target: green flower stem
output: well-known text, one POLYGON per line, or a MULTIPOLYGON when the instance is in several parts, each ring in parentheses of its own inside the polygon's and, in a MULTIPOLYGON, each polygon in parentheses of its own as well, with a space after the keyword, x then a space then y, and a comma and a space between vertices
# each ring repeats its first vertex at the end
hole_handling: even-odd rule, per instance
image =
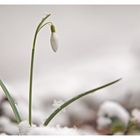
POLYGON ((116 83, 121 80, 121 79, 121 78, 114 81, 104 85, 96 88, 83 93, 76 96, 70 99, 63 104, 54 111, 47 119, 44 123, 44 126, 47 126, 52 119, 63 109, 75 101, 82 97, 94 92, 107 87, 112 85, 116 83))
POLYGON ((48 24, 53 25, 53 23, 51 22, 46 22, 48 23, 44 23, 39 29, 39 31, 45 26, 48 24))
POLYGON ((4 92, 6 96, 13 111, 14 112, 17 123, 20 123, 21 122, 21 118, 18 111, 16 107, 16 105, 13 99, 8 90, 2 81, 0 79, 0 85, 4 92))
POLYGON ((42 27, 42 25, 45 21, 50 15, 49 13, 47 16, 43 18, 37 27, 35 33, 33 41, 32 51, 31 56, 31 61, 30 70, 30 74, 29 89, 29 124, 32 125, 32 91, 33 77, 33 73, 34 61, 35 49, 37 36, 42 27))

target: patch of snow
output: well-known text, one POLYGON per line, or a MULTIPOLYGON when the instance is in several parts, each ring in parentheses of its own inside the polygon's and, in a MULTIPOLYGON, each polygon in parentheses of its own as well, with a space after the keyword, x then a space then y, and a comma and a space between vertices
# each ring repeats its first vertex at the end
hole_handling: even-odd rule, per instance
POLYGON ((104 128, 108 128, 111 124, 112 123, 111 119, 107 118, 105 118, 101 116, 102 117, 97 118, 98 131, 99 130, 100 130, 104 128))
POLYGON ((19 134, 22 135, 26 135, 29 131, 35 127, 34 124, 32 127, 30 126, 28 121, 25 120, 21 122, 20 123, 18 126, 19 130, 19 134))
POLYGON ((38 127, 34 125, 30 126, 28 122, 26 121, 22 121, 19 125, 19 134, 22 135, 78 135, 81 133, 79 132, 84 133, 81 131, 77 131, 79 130, 75 128, 61 127, 58 125, 55 127, 48 127, 40 126, 38 127))
POLYGON ((66 127, 62 128, 57 126, 58 127, 36 127, 32 129, 30 130, 32 131, 29 131, 28 135, 79 135, 78 129, 77 131, 75 128, 70 128, 66 127))
POLYGON ((5 133, 13 135, 17 135, 18 133, 18 126, 14 123, 11 122, 8 118, 4 117, 0 117, 0 126, 4 133, 5 133))
POLYGON ((130 118, 129 114, 126 109, 122 107, 119 103, 111 101, 106 101, 108 102, 104 102, 100 107, 97 115, 98 116, 97 121, 98 129, 102 129, 109 126, 112 122, 111 118, 113 117, 117 117, 123 124, 126 127, 128 125, 130 118))
POLYGON ((8 135, 4 133, 0 133, 0 136, 6 136, 8 135))

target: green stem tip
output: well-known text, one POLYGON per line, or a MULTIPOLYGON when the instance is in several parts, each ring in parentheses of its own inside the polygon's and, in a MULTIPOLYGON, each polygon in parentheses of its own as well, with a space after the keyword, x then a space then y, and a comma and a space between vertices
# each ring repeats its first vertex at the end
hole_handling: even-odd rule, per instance
POLYGON ((49 14, 47 15, 41 20, 36 29, 34 36, 32 48, 31 59, 30 70, 29 85, 29 119, 28 117, 29 121, 29 124, 32 125, 32 92, 33 78, 33 71, 34 63, 35 49, 36 44, 37 36, 40 30, 46 25, 52 22, 49 22, 45 24, 44 23, 46 20, 51 14, 49 14))

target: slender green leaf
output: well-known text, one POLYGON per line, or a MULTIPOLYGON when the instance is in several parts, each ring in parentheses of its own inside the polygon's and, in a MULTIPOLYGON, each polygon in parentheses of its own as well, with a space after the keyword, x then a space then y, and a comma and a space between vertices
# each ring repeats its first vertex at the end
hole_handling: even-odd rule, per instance
POLYGON ((80 94, 70 99, 63 104, 54 111, 47 119, 44 123, 44 126, 47 126, 52 119, 63 109, 75 101, 82 97, 92 93, 94 92, 102 89, 112 85, 116 83, 121 80, 121 79, 121 78, 114 81, 104 85, 96 88, 88 91, 80 94))
POLYGON ((13 111, 14 112, 17 123, 20 123, 21 122, 21 118, 18 111, 16 107, 16 105, 14 101, 6 87, 2 81, 0 79, 0 85, 4 92, 6 96, 13 111))

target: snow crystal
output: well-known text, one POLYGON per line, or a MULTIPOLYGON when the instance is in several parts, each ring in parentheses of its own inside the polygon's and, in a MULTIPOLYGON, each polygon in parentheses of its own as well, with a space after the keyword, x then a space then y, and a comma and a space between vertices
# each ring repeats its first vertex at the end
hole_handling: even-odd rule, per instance
MULTIPOLYGON (((64 102, 63 100, 54 100, 53 105, 52 105, 54 110, 60 107, 64 102)), ((62 112, 65 112, 66 110, 67 109, 63 109, 62 112)))

